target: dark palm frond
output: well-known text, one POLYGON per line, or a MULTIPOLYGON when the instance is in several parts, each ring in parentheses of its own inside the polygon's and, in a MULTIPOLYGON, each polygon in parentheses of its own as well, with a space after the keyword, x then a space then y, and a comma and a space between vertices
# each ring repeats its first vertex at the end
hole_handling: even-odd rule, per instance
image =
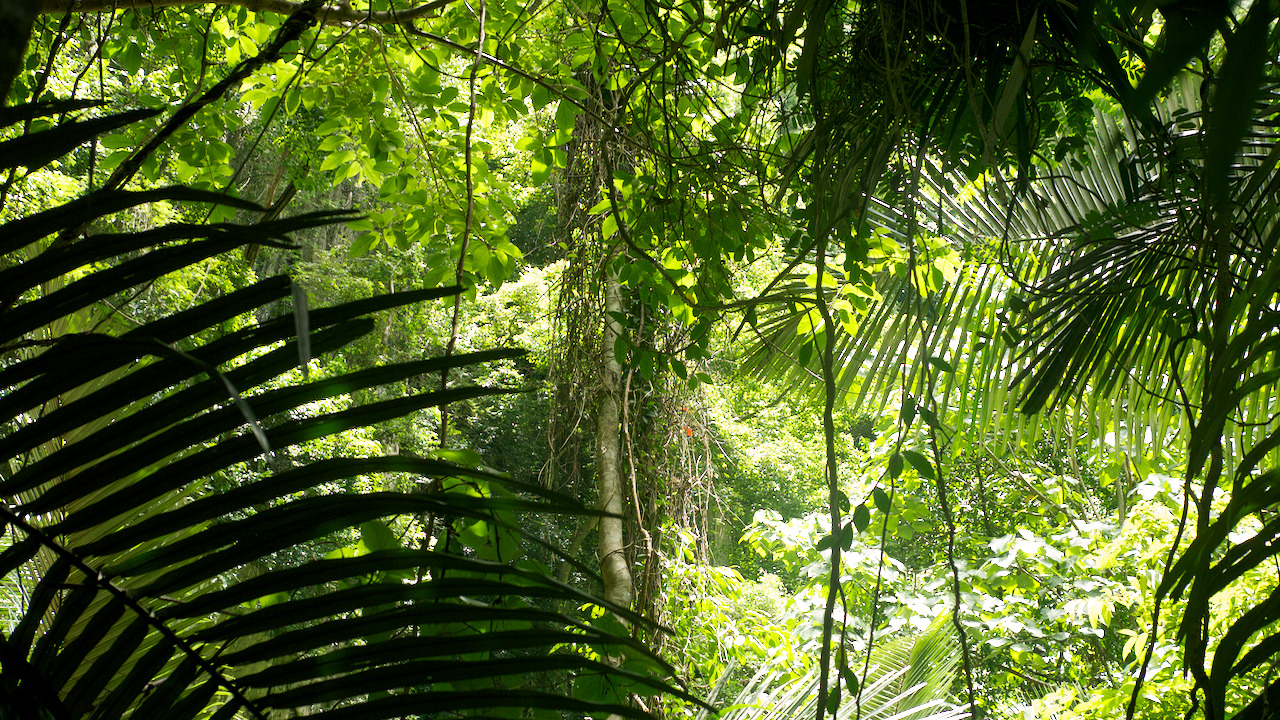
POLYGON ((27 134, 0 143, 0 169, 8 169, 21 166, 34 170, 42 167, 98 136, 137 121, 156 116, 160 111, 148 109, 141 109, 80 121, 67 122, 51 129, 27 134))
MULTIPOLYGON (((965 262, 955 281, 923 294, 902 263, 873 277, 877 296, 857 320, 855 332, 838 332, 837 365, 842 368, 839 386, 855 403, 882 403, 896 387, 919 393, 921 368, 928 370, 943 408, 961 413, 971 430, 1009 429, 1026 425, 1013 411, 1031 414, 1031 428, 1042 422, 1039 409, 1059 408, 1050 423, 1065 423, 1072 405, 1094 416, 1116 419, 1113 429, 1128 428, 1129 453, 1160 448, 1185 403, 1200 407, 1203 388, 1198 373, 1206 359, 1200 326, 1210 315, 1217 281, 1207 265, 1207 217, 1198 211, 1203 168, 1204 131, 1194 79, 1187 75, 1156 113, 1167 129, 1161 137, 1146 138, 1143 126, 1096 112, 1092 134, 1084 147, 1015 196, 994 184, 969 186, 932 161, 921 177, 922 194, 934 207, 917 221, 921 232, 946 234, 965 262), (1155 429, 1144 438, 1142 426, 1155 429)), ((1269 126, 1259 125, 1248 138, 1234 173, 1233 242, 1241 248, 1231 272, 1248 274, 1263 266, 1273 235, 1275 144, 1269 126)), ((812 305, 799 304, 760 314, 760 339, 751 363, 763 373, 813 375, 795 364, 816 336, 803 314, 812 305)), ((902 211, 870 200, 865 226, 905 246, 909 221, 902 211)), ((1254 403, 1229 419, 1243 448, 1250 433, 1263 437, 1269 416, 1265 404, 1254 403)), ((787 286, 800 299, 813 297, 813 284, 799 271, 787 286)), ((841 287, 853 281, 837 274, 841 287)), ((830 303, 841 296, 830 288, 830 303)))
MULTIPOLYGON (((114 321, 113 298, 199 261, 250 243, 289 246, 291 233, 351 218, 347 212, 322 212, 252 224, 172 224, 142 232, 48 239, 110 213, 160 199, 252 205, 219 195, 178 187, 139 192, 101 191, 1 227, 0 412, 8 421, 1 432, 0 582, 19 598, 0 635, 0 715, 63 718, 265 718, 287 709, 323 717, 387 718, 442 713, 482 714, 532 708, 646 717, 628 701, 629 694, 673 691, 659 679, 671 669, 613 625, 595 623, 547 609, 592 606, 638 624, 642 618, 514 561, 523 543, 542 543, 519 522, 521 513, 596 513, 573 500, 515 483, 495 473, 425 457, 334 458, 275 473, 254 471, 262 454, 502 390, 454 386, 321 413, 308 410, 313 402, 337 402, 351 393, 517 355, 518 351, 496 350, 387 365, 320 379, 290 379, 300 363, 336 350, 373 330, 375 312, 456 294, 458 287, 402 292, 326 308, 283 310, 294 292, 289 278, 273 277, 127 331, 114 321), (360 493, 332 489, 346 480, 372 475, 407 489, 360 493), (438 518, 436 537, 400 538, 413 518, 438 518), (599 693, 575 697, 572 681, 596 677, 599 693), (309 350, 298 339, 296 313, 306 312, 309 350)), ((137 113, 69 124, 61 136, 78 141, 137 118, 137 113)), ((32 166, 45 143, 7 144, 13 164, 32 166)))
MULTIPOLYGON (((982 182, 975 198, 962 198, 953 190, 966 185, 930 169, 916 184, 888 175, 886 156, 829 132, 827 154, 809 160, 811 186, 836 211, 810 228, 815 235, 836 229, 842 212, 879 221, 873 213, 875 197, 895 206, 938 202, 937 217, 891 213, 883 232, 914 236, 917 229, 948 235, 961 247, 999 246, 999 260, 929 293, 911 276, 910 264, 874 278, 879 294, 858 319, 859 333, 841 338, 846 387, 861 397, 898 383, 904 390, 959 398, 952 417, 969 431, 986 428, 990 416, 1006 426, 1034 422, 1050 409, 1057 424, 1074 413, 1093 420, 1083 428, 1104 452, 1147 454, 1173 439, 1185 446, 1187 494, 1196 498, 1194 540, 1181 553, 1157 592, 1158 599, 1185 599, 1179 635, 1209 719, 1230 715, 1228 687, 1265 687, 1255 701, 1246 702, 1242 717, 1266 714, 1277 685, 1266 686, 1265 669, 1280 651, 1280 601, 1267 596, 1243 613, 1226 617, 1216 599, 1276 557, 1280 527, 1273 521, 1280 479, 1279 155, 1274 57, 1275 4, 1187 3, 1159 8, 1165 24, 1154 49, 1140 41, 1150 27, 1152 4, 1090 3, 1074 16, 1074 31, 1056 39, 1079 44, 1057 57, 1120 104, 1123 118, 1095 112, 1092 132, 1061 139, 1056 163, 1027 161, 1035 148, 1035 109, 1047 109, 1029 89, 1019 98, 1016 64, 1023 58, 1045 60, 1019 50, 1008 73, 970 37, 985 20, 963 20, 964 44, 978 60, 960 63, 971 72, 986 62, 991 72, 985 85, 969 72, 969 108, 949 107, 937 75, 923 68, 918 86, 936 105, 909 102, 910 92, 890 96, 910 108, 908 131, 893 138, 899 166, 916 169, 936 157, 946 170, 1018 169, 1017 183, 982 182), (1122 52, 1140 60, 1147 70, 1135 89, 1120 62, 1122 52), (958 145, 983 151, 982 163, 957 162, 947 151, 958 145), (1221 36, 1226 52, 1210 58, 1209 44, 1221 36), (1199 76, 1185 73, 1191 57, 1203 58, 1199 76), (1000 122, 1001 108, 1016 108, 1016 123, 1000 122), (1230 490, 1226 509, 1213 507, 1230 490), (830 178, 859 178, 860 182, 830 182, 830 178)), ((816 292, 828 292, 830 306, 854 278, 806 283, 805 272, 791 279, 796 302, 766 318, 759 358, 777 354, 797 361, 789 370, 808 375, 815 347, 826 331, 809 312, 816 292)), ((961 8, 1024 9, 1072 24, 1065 3, 961 3, 961 8)), ((808 28, 799 71, 825 73, 823 29, 808 28)), ((811 24, 846 6, 832 3, 798 3, 796 12, 811 24)), ((864 85, 839 76, 836 103, 864 85)), ((884 112, 861 114, 885 128, 884 112)), ((1023 24, 1029 37, 1041 32, 1034 19, 1023 24)), ((894 66, 886 52, 887 77, 908 66, 894 66)))
MULTIPOLYGON (((842 238, 847 257, 861 261, 871 231, 889 229, 900 237, 931 228, 966 249, 1008 243, 1002 262, 1017 284, 1004 281, 994 267, 979 268, 978 296, 968 286, 915 303, 906 272, 876 278, 883 299, 857 323, 869 341, 843 340, 844 391, 856 388, 859 401, 883 396, 907 365, 918 393, 924 391, 912 346, 936 334, 921 358, 961 372, 929 378, 947 394, 986 383, 963 372, 957 359, 981 350, 972 360, 1018 379, 1016 406, 1029 413, 1077 400, 1096 407, 1103 397, 1136 419, 1159 414, 1182 392, 1164 369, 1185 347, 1189 318, 1175 288, 1204 266, 1187 234, 1167 227, 1180 214, 1190 217, 1186 194, 1226 177, 1242 138, 1246 159, 1259 148, 1259 138, 1237 122, 1261 99, 1253 90, 1262 73, 1271 8, 1259 3, 1239 22, 1226 1, 1170 9, 1154 50, 1141 43, 1153 20, 1151 6, 995 0, 955 4, 797 3, 786 13, 781 41, 803 37, 792 75, 808 104, 798 118, 807 133, 791 154, 784 180, 807 176, 800 195, 811 209, 809 255, 823 237, 842 238), (1220 90, 1218 120, 1199 121, 1200 86, 1185 75, 1179 80, 1182 98, 1156 98, 1218 34, 1229 39, 1220 90), (1032 301, 1030 314, 1010 314, 1013 291, 1035 285, 1058 302, 1072 294, 1079 302, 1065 313, 1032 301), (1123 107, 1131 119, 1121 122, 1097 113, 1090 131, 1085 90, 1100 89, 1123 107), (993 352, 996 337, 1011 325, 1019 347, 1012 357, 993 352), (1126 53, 1146 64, 1146 73, 1135 89, 1120 59, 1126 53), (967 331, 951 319, 989 317, 998 313, 1001 321, 967 331), (955 192, 980 177, 978 202, 956 200, 955 192), (1101 265, 1128 269, 1103 278, 1091 269, 1101 265), (1061 162, 1046 173, 1045 158, 1052 153, 1061 162)), ((803 361, 815 356, 811 321, 795 319, 813 306, 799 274, 791 286, 810 301, 773 312, 760 340, 766 351, 752 357, 778 371, 777 357, 803 361), (790 342, 785 335, 798 329, 804 338, 790 342)), ((1001 396, 981 425, 1010 408, 1010 400, 1001 396)))
MULTIPOLYGON (((1116 146, 1130 145, 1132 161, 1093 157, 1090 167, 1127 183, 1110 188, 1106 210, 1081 213, 1059 235, 1075 236, 1071 246, 1055 248, 1053 264, 1021 275, 1028 305, 1017 320, 1024 340, 1019 356, 1024 364, 1014 379, 1026 381, 1025 411, 1033 412, 1086 391, 1111 395, 1119 387, 1130 412, 1151 419, 1162 406, 1176 408, 1203 423, 1208 420, 1232 440, 1224 458, 1232 464, 1268 435, 1274 419, 1267 403, 1243 402, 1245 396, 1219 395, 1206 374, 1214 364, 1235 357, 1236 382, 1248 376, 1247 396, 1273 396, 1277 385, 1265 357, 1274 320, 1264 306, 1276 253, 1276 130, 1267 122, 1258 123, 1249 133, 1230 175, 1230 203, 1210 203, 1205 195, 1207 139, 1196 96, 1185 91, 1162 112, 1173 132, 1143 142, 1132 127, 1109 129, 1116 146)), ((1061 181, 1084 185, 1084 180, 1070 176, 1061 181)), ((1044 252, 1044 243, 1032 243, 1029 250, 1044 252)), ((1101 194, 1107 189, 1095 181, 1089 185, 1101 194)))
MULTIPOLYGON (((1085 151, 1034 182, 1011 202, 995 192, 981 203, 943 203, 942 215, 971 236, 998 239, 1006 278, 995 277, 997 308, 1006 315, 1007 356, 995 362, 980 354, 967 354, 963 364, 983 363, 980 378, 998 378, 996 391, 976 391, 999 412, 1009 412, 1009 389, 1019 394, 1020 409, 1028 414, 1051 408, 1064 420, 1070 407, 1097 419, 1096 440, 1115 432, 1113 446, 1138 455, 1168 441, 1166 428, 1176 428, 1186 448, 1187 478, 1198 498, 1194 539, 1183 551, 1158 590, 1159 597, 1185 601, 1178 632, 1186 650, 1186 664, 1204 698, 1207 718, 1230 714, 1228 687, 1254 684, 1280 647, 1272 626, 1280 617, 1280 603, 1268 597, 1236 616, 1223 617, 1212 601, 1275 558, 1274 540, 1280 533, 1272 515, 1280 485, 1275 469, 1280 443, 1280 418, 1273 402, 1280 388, 1276 362, 1280 321, 1274 305, 1280 281, 1277 229, 1277 133, 1270 116, 1275 90, 1254 106, 1254 119, 1227 173, 1225 197, 1211 192, 1210 133, 1194 82, 1188 76, 1154 113, 1158 128, 1099 115, 1085 151), (1213 508, 1215 490, 1229 483, 1230 499, 1225 510, 1213 508)), ((944 311, 910 338, 906 319, 872 328, 865 358, 879 352, 894 374, 908 355, 937 352, 953 326, 972 337, 975 331, 950 319, 967 306, 947 304, 944 292, 944 311)), ((981 425, 983 419, 965 412, 959 419, 981 425)), ((953 289, 951 297, 964 297, 973 289, 953 289)), ((884 364, 863 371, 874 379, 884 364)))
MULTIPOLYGON (((1280 315, 1275 308, 1280 279, 1280 247, 1276 217, 1280 206, 1277 137, 1274 127, 1260 121, 1250 132, 1245 148, 1230 169, 1228 201, 1208 193, 1198 205, 1203 224, 1198 227, 1204 271, 1195 286, 1202 299, 1202 312, 1196 317, 1183 366, 1174 370, 1190 377, 1184 384, 1192 388, 1189 416, 1195 421, 1188 434, 1186 482, 1197 482, 1195 535, 1163 579, 1156 596, 1186 602, 1178 634, 1186 650, 1186 663, 1204 697, 1204 716, 1217 719, 1229 715, 1228 687, 1260 682, 1262 665, 1274 663, 1280 648, 1273 624, 1280 619, 1280 606, 1274 593, 1237 615, 1222 618, 1214 599, 1276 560, 1280 530, 1273 511, 1280 499, 1280 415, 1275 406, 1280 373, 1276 368, 1280 337, 1280 315), (1213 507, 1218 489, 1230 491, 1225 509, 1213 507), (1226 629, 1213 631, 1215 622, 1226 629)), ((1240 715, 1251 716, 1274 694, 1274 688, 1266 688, 1240 715)), ((1258 118, 1270 118, 1270 108, 1258 108, 1258 118)))
MULTIPOLYGON (((969 178, 1016 169, 1016 187, 1023 191, 1036 175, 1035 159, 1063 125, 1075 127, 1087 122, 1087 103, 1077 102, 1086 91, 1098 88, 1127 106, 1141 108, 1156 93, 1145 84, 1135 91, 1120 58, 1126 53, 1154 63, 1150 81, 1162 88, 1176 72, 1163 73, 1171 62, 1180 70, 1185 60, 1206 47, 1213 32, 1231 15, 1230 3, 1216 2, 1197 13, 1194 33, 1165 44, 1152 54, 1139 42, 1153 22, 1151 7, 1129 8, 1123 3, 1094 3, 1085 8, 1052 0, 972 0, 958 3, 846 2, 796 2, 783 8, 783 20, 776 37, 780 57, 793 57, 787 78, 803 102, 787 120, 807 130, 789 158, 784 185, 805 173, 820 211, 814 217, 813 236, 861 219, 862 198, 907 192, 899 166, 921 145, 969 178), (800 52, 788 54, 787 47, 799 40, 800 52)), ((1263 64, 1251 56, 1240 61, 1250 68, 1263 64)))

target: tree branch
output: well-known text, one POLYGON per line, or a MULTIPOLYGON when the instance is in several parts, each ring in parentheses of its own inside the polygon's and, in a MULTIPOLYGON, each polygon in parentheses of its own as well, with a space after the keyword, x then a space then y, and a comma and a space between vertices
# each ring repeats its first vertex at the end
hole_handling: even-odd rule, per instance
MULTIPOLYGON (((304 3, 294 0, 38 0, 40 14, 54 14, 136 9, 147 9, 209 5, 238 6, 256 12, 273 12, 285 15, 291 15, 302 7, 304 3)), ((405 10, 365 11, 352 8, 346 3, 323 6, 316 14, 318 22, 323 25, 363 24, 382 25, 402 23, 429 16, 442 10, 456 0, 432 0, 405 10)))

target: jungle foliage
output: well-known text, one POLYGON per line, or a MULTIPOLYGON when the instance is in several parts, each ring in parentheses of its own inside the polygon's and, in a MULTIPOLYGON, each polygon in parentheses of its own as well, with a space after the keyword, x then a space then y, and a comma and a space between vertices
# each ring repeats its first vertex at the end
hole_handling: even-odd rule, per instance
POLYGON ((24 717, 132 717, 706 715, 695 694, 729 706, 727 717, 951 718, 1026 713, 1059 717, 1269 717, 1278 696, 1277 385, 1276 3, 1018 0, 687 2, 310 2, 43 4, 3 0, 0 112, 0 354, 4 610, 0 709, 24 717), (632 608, 599 600, 601 563, 635 580, 632 608))
MULTIPOLYGON (((140 323, 127 304, 166 277, 247 247, 295 249, 291 235, 355 219, 350 211, 313 211, 282 218, 235 196, 179 184, 122 190, 128 175, 120 175, 68 202, 22 213, 1 226, 3 317, 4 452, 5 542, 0 558, 9 608, 3 645, 0 710, 7 717, 270 717, 285 710, 326 717, 400 717, 413 713, 598 712, 644 716, 625 700, 629 691, 667 689, 652 676, 668 667, 613 625, 559 613, 553 604, 607 610, 638 624, 644 619, 555 580, 539 563, 521 559, 520 544, 534 540, 518 520, 521 513, 596 515, 581 503, 484 468, 467 453, 327 456, 294 466, 289 451, 447 404, 507 392, 500 387, 422 387, 367 403, 346 400, 359 392, 522 355, 523 351, 495 349, 312 374, 316 359, 340 351, 376 329, 376 316, 459 294, 458 286, 390 292, 331 306, 311 308, 304 288, 284 275, 255 281, 140 323), (172 203, 176 218, 142 231, 98 230, 107 216, 161 202, 172 203), (257 221, 199 222, 200 208, 234 207, 257 221), (626 666, 603 658, 626 654, 626 666)), ((62 99, 9 106, 3 120, 29 128, 3 145, 3 170, 29 174, 98 137, 157 114, 152 109, 90 118, 79 114, 101 103, 62 99), (56 128, 29 130, 32 122, 60 115, 56 128)), ((313 20, 314 9, 290 16, 272 45, 294 41, 313 20)), ((137 168, 152 151, 144 145, 121 166, 137 168)), ((170 129, 191 113, 187 105, 171 115, 170 129)))

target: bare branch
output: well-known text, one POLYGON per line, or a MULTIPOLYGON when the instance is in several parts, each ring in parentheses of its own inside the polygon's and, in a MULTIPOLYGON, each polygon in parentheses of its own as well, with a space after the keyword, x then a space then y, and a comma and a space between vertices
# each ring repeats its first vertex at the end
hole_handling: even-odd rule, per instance
MULTIPOLYGON (((39 0, 39 14, 58 14, 133 9, 146 9, 208 5, 239 6, 255 12, 272 12, 289 15, 298 10, 304 4, 295 0, 39 0)), ((381 25, 402 23, 429 16, 452 4, 456 0, 429 0, 431 1, 403 10, 375 11, 360 11, 343 2, 323 7, 317 14, 318 22, 323 25, 364 24, 381 25)))

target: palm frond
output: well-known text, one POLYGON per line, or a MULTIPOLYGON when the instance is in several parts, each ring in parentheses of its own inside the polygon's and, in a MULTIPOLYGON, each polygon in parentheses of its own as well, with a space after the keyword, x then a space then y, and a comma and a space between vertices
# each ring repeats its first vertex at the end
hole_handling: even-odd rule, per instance
MULTIPOLYGON (((944 234, 962 256, 963 265, 955 280, 925 291, 902 264, 887 267, 866 284, 876 291, 855 322, 837 330, 838 386, 853 404, 875 413, 894 392, 922 393, 925 371, 942 406, 975 432, 1033 430, 1044 422, 1040 409, 1062 410, 1046 419, 1057 432, 1078 412, 1109 419, 1096 430, 1080 426, 1099 448, 1105 434, 1114 433, 1113 446, 1135 455, 1160 449, 1185 404, 1199 407, 1203 389, 1198 379, 1207 357, 1196 330, 1211 313, 1215 281, 1206 270, 1206 218, 1197 211, 1204 137, 1197 86, 1185 75, 1155 114, 1168 130, 1152 138, 1145 127, 1098 111, 1086 146, 1016 194, 997 184, 970 184, 932 160, 921 175, 921 197, 932 209, 915 220, 921 232, 944 234), (1018 421, 1015 409, 1033 417, 1018 421)), ((1233 177, 1237 257, 1233 288, 1260 265, 1276 239, 1273 218, 1276 148, 1271 130, 1260 124, 1249 136, 1233 177)), ((783 285, 799 302, 761 314, 750 367, 763 374, 814 378, 816 362, 803 346, 813 344, 824 328, 805 319, 815 285, 799 269, 783 285)), ((905 246, 911 219, 900 209, 869 199, 864 222, 870 231, 905 246)), ((1229 419, 1239 448, 1253 446, 1249 437, 1263 437, 1270 417, 1266 404, 1254 403, 1229 419)), ((829 302, 837 303, 860 279, 835 272, 836 286, 827 289, 829 302)))
MULTIPOLYGON (((324 717, 380 718, 535 708, 646 717, 628 701, 629 694, 671 691, 660 679, 670 668, 615 626, 553 612, 550 607, 593 607, 637 624, 643 619, 516 561, 519 543, 541 543, 518 520, 523 513, 598 514, 575 501, 509 481, 499 474, 426 457, 338 457, 272 474, 253 470, 262 454, 503 390, 453 386, 325 412, 307 410, 318 401, 339 401, 354 392, 515 356, 519 351, 495 350, 388 365, 321 379, 289 379, 299 363, 335 351, 374 329, 371 313, 457 294, 458 288, 415 290, 307 311, 309 349, 300 348, 288 277, 270 278, 133 329, 121 330, 108 303, 113 297, 246 243, 288 246, 293 233, 351 218, 348 212, 321 212, 251 224, 171 224, 143 232, 47 239, 114 212, 161 199, 255 206, 221 195, 177 187, 138 192, 100 191, 0 227, 0 350, 0 414, 11 419, 0 433, 0 517, 7 539, 0 553, 7 611, 0 641, 0 714, 52 718, 269 717, 288 709, 324 717), (391 531, 415 518, 437 517, 445 533, 406 542, 391 531), (402 489, 360 493, 332 489, 344 480, 373 476, 402 489), (575 697, 573 679, 595 678, 604 691, 575 697), (475 550, 459 542, 464 530, 475 550)), ((132 113, 59 125, 53 132, 69 146, 150 113, 132 113)), ((47 161, 53 136, 4 144, 3 162, 30 167, 47 161)))
MULTIPOLYGON (((959 648, 948 618, 944 617, 934 622, 928 630, 916 637, 896 637, 876 646, 872 651, 861 693, 846 693, 834 717, 838 720, 859 717, 869 720, 962 720, 970 715, 968 711, 949 703, 949 691, 955 679, 959 662, 959 648)), ((796 680, 786 681, 787 669, 765 665, 725 709, 722 716, 727 720, 749 720, 755 718, 799 719, 813 716, 817 710, 819 678, 817 669, 796 680)), ((860 664, 855 673, 862 678, 860 664)))

